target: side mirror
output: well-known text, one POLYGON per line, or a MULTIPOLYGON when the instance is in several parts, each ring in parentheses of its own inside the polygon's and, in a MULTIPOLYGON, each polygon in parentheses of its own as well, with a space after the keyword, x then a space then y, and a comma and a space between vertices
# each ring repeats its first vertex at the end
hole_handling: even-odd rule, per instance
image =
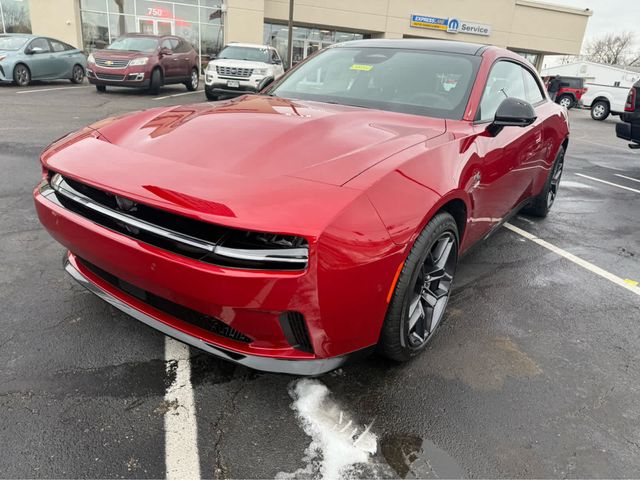
POLYGON ((217 55, 215 54, 210 54, 212 55, 208 55, 208 60, 211 61, 216 59, 217 57, 217 55))
POLYGON ((278 58, 273 61, 273 64, 280 65, 282 65, 282 60, 278 58))
POLYGON ((163 56, 170 56, 173 54, 172 50, 166 47, 162 48, 161 47, 160 54, 163 56))
POLYGON ((495 136, 505 127, 513 126, 516 127, 525 127, 534 123, 537 118, 534 108, 531 104, 523 100, 510 97, 504 99, 498 108, 495 114, 494 120, 489 127, 490 132, 495 136))
POLYGON ((259 84, 257 88, 257 89, 259 92, 266 88, 268 86, 274 81, 274 77, 272 76, 267 76, 269 77, 265 77, 259 84))
POLYGON ((28 48, 25 52, 25 53, 30 55, 34 54, 38 54, 43 52, 44 50, 40 47, 31 47, 33 48, 28 48))

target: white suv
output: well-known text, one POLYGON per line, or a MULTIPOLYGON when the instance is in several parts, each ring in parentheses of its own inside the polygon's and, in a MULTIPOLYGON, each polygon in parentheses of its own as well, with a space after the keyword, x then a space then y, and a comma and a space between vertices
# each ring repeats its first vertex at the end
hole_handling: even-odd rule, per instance
POLYGON ((271 81, 276 80, 284 74, 284 70, 282 61, 276 50, 272 47, 264 45, 239 43, 231 43, 223 48, 218 55, 209 62, 205 74, 205 91, 207 99, 216 100, 223 96, 230 97, 249 92, 257 92, 271 81))

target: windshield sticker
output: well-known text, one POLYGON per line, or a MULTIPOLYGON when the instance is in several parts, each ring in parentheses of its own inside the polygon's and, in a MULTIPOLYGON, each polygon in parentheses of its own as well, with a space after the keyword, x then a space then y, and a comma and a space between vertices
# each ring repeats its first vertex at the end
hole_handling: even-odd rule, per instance
POLYGON ((370 71, 373 67, 373 65, 357 64, 353 64, 350 68, 351 70, 366 71, 370 71))

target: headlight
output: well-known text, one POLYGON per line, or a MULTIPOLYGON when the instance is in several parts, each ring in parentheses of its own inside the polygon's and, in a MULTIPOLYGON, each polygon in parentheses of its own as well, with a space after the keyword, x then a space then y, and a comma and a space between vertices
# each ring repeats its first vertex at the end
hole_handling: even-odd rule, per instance
POLYGON ((214 71, 215 69, 215 65, 212 63, 208 63, 206 70, 209 71, 214 71))
POLYGON ((258 69, 254 69, 254 74, 259 75, 267 75, 268 73, 268 69, 266 68, 256 68, 258 69))
POLYGON ((87 57, 87 62, 92 64, 95 63, 95 58, 93 54, 89 54, 88 59, 87 57))
POLYGON ((148 63, 149 59, 148 57, 140 57, 132 60, 131 59, 130 66, 138 66, 145 65, 148 63))

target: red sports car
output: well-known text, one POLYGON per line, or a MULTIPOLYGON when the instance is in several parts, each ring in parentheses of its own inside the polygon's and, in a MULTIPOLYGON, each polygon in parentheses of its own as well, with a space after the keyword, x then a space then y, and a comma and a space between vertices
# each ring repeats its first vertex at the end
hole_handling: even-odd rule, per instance
POLYGON ((101 298, 156 329, 221 358, 261 370, 299 374, 320 374, 342 365, 349 358, 376 348, 384 355, 403 362, 423 350, 442 321, 460 254, 498 227, 522 207, 538 217, 547 215, 558 190, 569 133, 566 111, 548 99, 539 76, 527 61, 506 49, 465 43, 423 40, 366 40, 337 44, 308 59, 261 93, 215 103, 157 108, 99 122, 53 143, 42 155, 43 177, 34 194, 40 222, 70 251, 65 258, 66 272, 101 298))

